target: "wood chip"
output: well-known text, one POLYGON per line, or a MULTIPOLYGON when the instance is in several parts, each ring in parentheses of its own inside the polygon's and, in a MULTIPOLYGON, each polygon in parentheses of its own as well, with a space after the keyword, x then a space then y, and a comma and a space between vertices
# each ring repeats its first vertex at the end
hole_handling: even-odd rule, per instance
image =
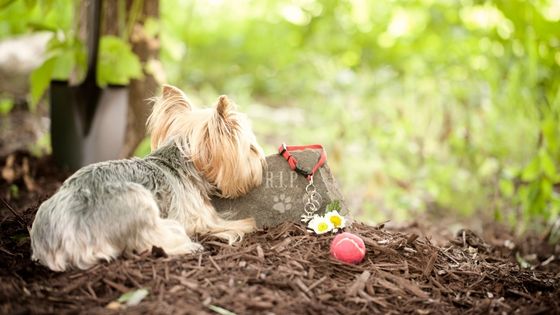
POLYGON ((212 264, 216 269, 219 272, 223 271, 222 270, 222 268, 216 263, 212 257, 213 256, 208 256, 209 259, 212 264))
POLYGON ((282 241, 271 247, 271 250, 276 250, 274 251, 280 252, 287 248, 286 247, 292 240, 291 238, 287 238, 282 241))
POLYGON ((296 284, 302 291, 306 293, 309 292, 309 288, 305 285, 301 279, 302 278, 296 278, 295 281, 296 284))
POLYGON ((121 284, 113 282, 113 281, 107 279, 103 279, 102 281, 111 287, 115 289, 121 293, 125 293, 131 290, 127 287, 121 284))
POLYGON ((368 281, 371 274, 368 270, 365 270, 359 275, 353 283, 348 289, 346 293, 347 296, 352 297, 356 296, 358 292, 364 289, 367 281, 368 281))
POLYGON ((328 279, 326 278, 328 277, 324 276, 323 277, 311 284, 308 288, 309 292, 310 291, 322 283, 326 280, 328 279))
POLYGON ((421 290, 418 286, 410 281, 399 276, 397 276, 387 272, 379 271, 380 275, 392 281, 396 284, 397 284, 401 287, 405 288, 409 292, 414 294, 420 298, 424 299, 428 299, 429 295, 425 292, 421 290))
POLYGON ((256 246, 257 253, 257 257, 258 255, 259 259, 264 260, 264 252, 260 244, 256 246))
POLYGON ((423 273, 425 277, 428 277, 431 273, 433 269, 438 253, 436 250, 432 255, 428 261, 424 270, 423 273))

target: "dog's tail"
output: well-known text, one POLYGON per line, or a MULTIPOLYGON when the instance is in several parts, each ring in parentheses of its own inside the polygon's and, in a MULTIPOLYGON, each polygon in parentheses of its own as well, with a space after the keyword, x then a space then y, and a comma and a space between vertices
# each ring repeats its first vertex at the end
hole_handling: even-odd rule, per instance
POLYGON ((65 191, 61 191, 46 201, 40 206, 31 229, 30 233, 32 256, 32 260, 37 261, 54 271, 64 271, 71 267, 76 267, 80 269, 88 269, 100 260, 105 260, 109 261, 115 258, 120 254, 120 250, 108 243, 102 249, 91 246, 96 237, 87 226, 83 226, 74 214, 76 209, 71 207, 77 205, 72 202, 71 194, 65 191))
MULTIPOLYGON (((188 235, 199 234, 210 234, 227 241, 232 244, 243 239, 244 235, 256 231, 256 223, 253 218, 249 218, 238 220, 230 220, 219 215, 209 201, 205 205, 199 204, 198 207, 191 206, 182 208, 185 211, 175 211, 169 214, 169 218, 183 223, 188 235)), ((174 202, 176 205, 179 200, 175 200, 174 202)), ((186 204, 186 202, 180 202, 180 204, 186 204)))
POLYGON ((226 220, 219 217, 211 228, 210 231, 211 234, 219 238, 227 240, 230 245, 234 243, 243 239, 244 235, 256 231, 256 223, 253 218, 249 218, 238 220, 226 220))

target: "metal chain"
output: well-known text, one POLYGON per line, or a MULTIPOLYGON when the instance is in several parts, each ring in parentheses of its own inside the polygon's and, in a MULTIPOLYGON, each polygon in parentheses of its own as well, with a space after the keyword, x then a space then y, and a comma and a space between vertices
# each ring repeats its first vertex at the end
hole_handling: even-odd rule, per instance
POLYGON ((306 201, 304 207, 304 214, 301 215, 301 222, 308 223, 313 217, 320 207, 322 202, 322 197, 317 191, 315 186, 313 182, 312 176, 311 179, 305 189, 307 194, 305 195, 306 201))

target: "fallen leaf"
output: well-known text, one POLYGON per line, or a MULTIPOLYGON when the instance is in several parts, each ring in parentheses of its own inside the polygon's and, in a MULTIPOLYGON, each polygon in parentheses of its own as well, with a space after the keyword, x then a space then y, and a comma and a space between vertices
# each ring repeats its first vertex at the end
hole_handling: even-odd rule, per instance
POLYGON ((143 288, 137 290, 131 291, 121 295, 117 301, 117 302, 122 303, 126 303, 127 306, 131 306, 138 305, 149 293, 148 289, 143 288))
POLYGON ((236 315, 235 313, 221 307, 213 305, 209 305, 208 308, 217 313, 221 315, 236 315))

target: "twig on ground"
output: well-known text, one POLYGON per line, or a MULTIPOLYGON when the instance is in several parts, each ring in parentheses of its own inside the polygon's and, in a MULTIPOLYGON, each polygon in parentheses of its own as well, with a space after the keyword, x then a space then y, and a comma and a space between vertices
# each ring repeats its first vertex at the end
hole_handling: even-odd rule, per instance
POLYGON ((22 227, 29 228, 27 224, 21 215, 18 214, 9 203, 2 198, 0 198, 0 200, 4 205, 16 218, 22 226, 22 227))

